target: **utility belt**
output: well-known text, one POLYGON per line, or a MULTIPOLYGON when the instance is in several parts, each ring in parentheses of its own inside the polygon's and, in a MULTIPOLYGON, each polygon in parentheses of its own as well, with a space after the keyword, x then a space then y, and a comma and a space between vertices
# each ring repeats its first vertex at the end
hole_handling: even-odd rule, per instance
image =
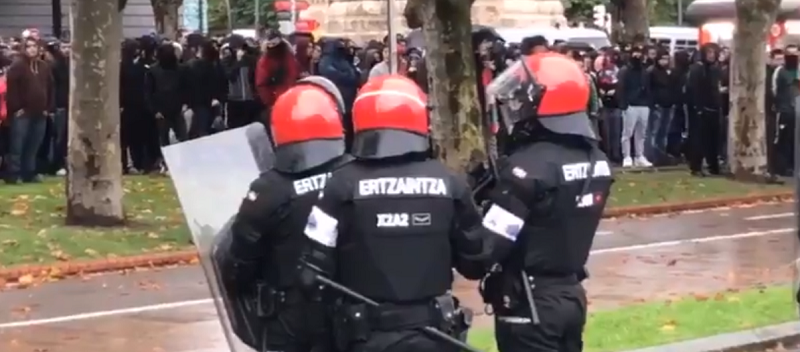
POLYGON ((559 286, 571 286, 580 284, 581 278, 577 274, 563 275, 557 275, 545 274, 533 275, 524 271, 513 272, 498 270, 493 270, 482 279, 479 290, 485 305, 485 311, 487 315, 498 314, 504 314, 505 312, 516 311, 521 307, 529 310, 531 320, 534 325, 539 324, 539 319, 532 292, 538 287, 559 286))
POLYGON ((324 289, 307 290, 298 288, 288 288, 284 289, 276 288, 269 284, 261 282, 257 284, 256 298, 258 303, 257 308, 257 315, 262 318, 269 318, 273 317, 282 311, 287 306, 294 306, 309 303, 321 303, 323 299, 324 289))
POLYGON ((383 304, 377 307, 373 307, 365 304, 352 304, 340 301, 335 306, 333 316, 333 326, 335 341, 338 348, 345 351, 353 344, 367 341, 372 333, 378 331, 388 332, 395 331, 412 330, 427 327, 433 327, 449 335, 466 341, 466 333, 471 325, 473 315, 471 310, 460 307, 458 299, 449 294, 437 297, 430 302, 407 305, 383 304))

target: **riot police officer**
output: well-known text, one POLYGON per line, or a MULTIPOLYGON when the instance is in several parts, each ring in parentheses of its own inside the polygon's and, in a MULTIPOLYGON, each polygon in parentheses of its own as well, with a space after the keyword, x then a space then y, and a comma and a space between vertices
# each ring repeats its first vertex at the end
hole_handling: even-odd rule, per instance
POLYGON ((582 331, 586 321, 587 298, 580 282, 586 277, 584 269, 613 179, 607 157, 600 149, 586 110, 590 87, 586 76, 574 61, 558 53, 537 53, 523 58, 498 76, 487 88, 487 93, 497 104, 509 135, 502 157, 497 161, 496 180, 486 193, 483 226, 496 235, 493 256, 499 265, 486 278, 481 292, 486 303, 492 306, 495 316, 495 333, 499 351, 573 352, 582 350, 582 331))
POLYGON ((454 268, 467 278, 478 279, 483 275, 482 239, 466 237, 465 232, 480 227, 480 219, 467 184, 430 156, 429 125, 426 96, 414 82, 403 76, 389 75, 370 79, 361 89, 353 104, 354 137, 352 151, 355 160, 335 172, 328 182, 319 201, 312 209, 304 232, 310 240, 308 250, 303 256, 304 265, 378 303, 376 308, 345 296, 337 306, 334 315, 334 333, 338 348, 344 351, 375 352, 414 352, 455 351, 460 349, 420 332, 420 328, 430 326, 456 337, 465 331, 469 320, 450 293, 454 268))
POLYGON ((326 352, 331 347, 326 304, 322 290, 306 290, 297 283, 296 269, 305 238, 302 233, 310 210, 318 198, 332 171, 347 163, 350 158, 344 155, 344 137, 341 119, 342 104, 340 95, 332 83, 321 77, 309 77, 279 96, 274 104, 270 121, 274 148, 274 166, 253 182, 231 226, 232 240, 229 253, 235 279, 239 284, 253 289, 257 297, 257 314, 264 326, 260 341, 261 346, 250 346, 260 351, 305 352, 326 352))

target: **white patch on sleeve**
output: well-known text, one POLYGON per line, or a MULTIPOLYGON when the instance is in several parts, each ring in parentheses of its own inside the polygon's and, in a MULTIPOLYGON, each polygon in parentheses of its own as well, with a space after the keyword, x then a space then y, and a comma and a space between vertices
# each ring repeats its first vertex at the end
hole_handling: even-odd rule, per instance
POLYGON ((258 194, 252 190, 247 193, 246 198, 247 199, 251 201, 255 201, 258 197, 258 194))
POLYGON ((482 225, 489 230, 512 241, 515 241, 524 224, 524 220, 505 209, 495 204, 494 203, 486 213, 483 219, 482 225))
POLYGON ((310 212, 304 232, 307 237, 321 244, 332 248, 336 246, 338 235, 338 221, 320 209, 315 205, 310 212))

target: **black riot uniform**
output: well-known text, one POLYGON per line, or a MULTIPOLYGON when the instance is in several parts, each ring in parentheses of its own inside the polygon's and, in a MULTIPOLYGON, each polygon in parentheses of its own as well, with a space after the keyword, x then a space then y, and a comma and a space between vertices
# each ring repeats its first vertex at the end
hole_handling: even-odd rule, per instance
POLYGON ((566 57, 551 53, 530 55, 516 63, 488 86, 489 95, 501 103, 503 120, 509 124, 510 140, 504 157, 497 161, 495 181, 479 194, 488 195, 482 201, 486 210, 482 225, 494 234, 493 257, 497 264, 484 280, 481 293, 494 312, 496 341, 500 352, 570 352, 582 350, 582 334, 586 319, 587 299, 581 281, 586 278, 585 266, 613 180, 608 159, 599 148, 589 120, 584 111, 589 92, 589 84, 578 66, 566 57))
POLYGON ((483 272, 482 262, 475 262, 482 253, 482 241, 465 236, 469 230, 480 227, 480 219, 466 182, 453 174, 440 162, 429 158, 428 124, 424 93, 408 78, 393 75, 373 78, 361 89, 353 107, 354 141, 352 152, 356 159, 336 172, 329 181, 320 200, 311 211, 305 233, 310 240, 308 250, 303 258, 304 265, 379 303, 379 307, 372 307, 344 296, 335 308, 334 329, 338 347, 343 351, 376 352, 445 352, 459 349, 420 332, 420 328, 430 326, 454 336, 462 337, 468 327, 469 315, 449 293, 453 280, 453 267, 467 278, 479 279, 483 272))
POLYGON ((255 297, 256 304, 251 314, 258 316, 247 320, 259 322, 261 331, 250 332, 257 337, 249 344, 258 351, 307 352, 322 352, 333 351, 324 289, 307 290, 297 282, 297 262, 305 241, 302 233, 309 213, 332 172, 352 159, 344 154, 344 138, 338 99, 322 85, 314 84, 317 77, 300 83, 278 97, 272 111, 272 135, 275 146, 275 165, 253 182, 231 226, 232 237, 226 265, 239 292, 255 297))

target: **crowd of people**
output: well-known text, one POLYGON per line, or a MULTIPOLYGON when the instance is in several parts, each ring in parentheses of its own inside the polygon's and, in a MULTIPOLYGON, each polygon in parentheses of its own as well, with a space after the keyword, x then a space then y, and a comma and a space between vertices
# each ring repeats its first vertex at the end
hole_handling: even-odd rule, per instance
MULTIPOLYGON (((331 80, 341 92, 348 112, 360 86, 369 78, 389 74, 388 39, 359 44, 345 38, 315 38, 304 34, 285 35, 269 29, 260 40, 235 36, 207 38, 199 34, 187 34, 176 42, 149 35, 122 42, 120 93, 122 164, 125 173, 165 172, 159 147, 267 119, 275 98, 304 76, 319 75, 331 80)), ((728 98, 728 50, 711 44, 697 50, 670 52, 668 48, 647 45, 643 42, 606 48, 593 48, 581 43, 560 42, 550 43, 542 36, 530 36, 521 43, 505 43, 486 27, 473 36, 479 92, 498 73, 521 56, 545 50, 558 51, 579 62, 595 87, 586 111, 593 117, 604 148, 612 161, 624 167, 672 165, 687 161, 693 175, 722 174, 726 155, 728 98)), ((69 86, 69 44, 34 35, 11 39, 0 44, 0 67, 5 74, 0 84, 0 116, 4 120, 0 142, 3 175, 6 183, 37 182, 40 174, 64 174, 69 86)), ((769 171, 778 176, 792 171, 794 96, 798 95, 796 81, 797 47, 790 46, 772 51, 770 56, 767 118, 769 171)), ((398 72, 412 79, 427 91, 424 48, 413 47, 398 35, 398 72)), ((347 131, 352 129, 348 113, 344 122, 347 131)), ((487 107, 485 94, 480 94, 482 105, 487 107)))

